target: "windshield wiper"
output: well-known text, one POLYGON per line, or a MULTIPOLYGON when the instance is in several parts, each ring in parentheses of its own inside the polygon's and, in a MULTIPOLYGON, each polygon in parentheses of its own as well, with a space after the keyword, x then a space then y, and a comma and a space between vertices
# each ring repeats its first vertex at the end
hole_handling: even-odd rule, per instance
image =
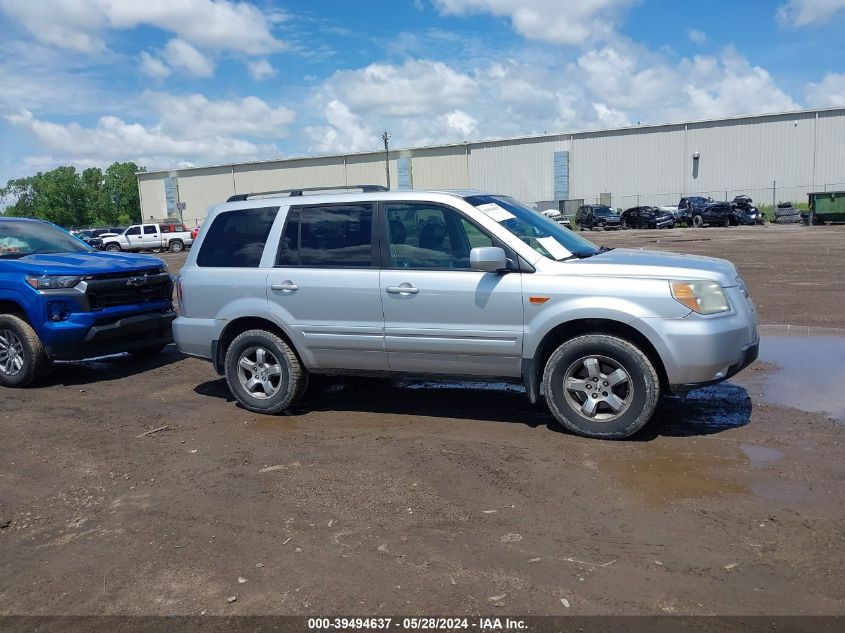
POLYGON ((614 249, 605 246, 601 246, 598 251, 578 251, 574 252, 569 256, 557 261, 566 261, 574 259, 583 259, 591 257, 602 253, 607 252, 614 249))
POLYGON ((581 259, 588 258, 602 251, 595 252, 591 251, 576 251, 569 256, 557 261, 566 261, 574 259, 581 259))

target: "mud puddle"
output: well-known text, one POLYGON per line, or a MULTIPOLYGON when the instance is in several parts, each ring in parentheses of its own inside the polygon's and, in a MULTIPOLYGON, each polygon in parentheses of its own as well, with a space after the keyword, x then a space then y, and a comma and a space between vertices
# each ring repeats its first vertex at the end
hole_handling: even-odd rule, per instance
POLYGON ((812 335, 764 335, 761 339, 760 360, 776 364, 780 370, 766 375, 762 383, 762 399, 768 403, 786 406, 810 412, 826 413, 845 424, 845 396, 842 391, 842 386, 845 382, 845 337, 812 335))

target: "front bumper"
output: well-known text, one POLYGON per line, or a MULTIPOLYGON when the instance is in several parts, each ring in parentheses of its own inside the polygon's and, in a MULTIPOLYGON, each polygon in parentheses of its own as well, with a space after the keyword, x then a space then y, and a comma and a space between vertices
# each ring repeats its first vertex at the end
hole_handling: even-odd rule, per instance
POLYGON ((737 286, 724 289, 732 308, 730 312, 722 315, 704 316, 692 314, 682 319, 644 319, 645 326, 651 330, 649 338, 654 344, 663 362, 670 391, 682 391, 723 381, 731 377, 749 365, 757 358, 759 347, 756 312, 753 304, 737 286))
POLYGON ((68 340, 68 334, 46 345, 48 356, 56 360, 75 360, 165 345, 173 342, 172 323, 177 316, 172 310, 163 312, 151 312, 124 316, 111 322, 100 322, 87 329, 83 336, 75 340, 68 340))

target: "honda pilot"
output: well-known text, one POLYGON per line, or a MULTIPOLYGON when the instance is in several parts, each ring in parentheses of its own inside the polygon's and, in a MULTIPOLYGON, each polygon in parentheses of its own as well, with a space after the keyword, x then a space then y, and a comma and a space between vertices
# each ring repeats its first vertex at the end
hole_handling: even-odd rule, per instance
POLYGON ((544 398, 555 420, 571 432, 595 438, 625 438, 649 422, 662 393, 681 392, 727 379, 751 363, 759 352, 755 309, 742 279, 731 262, 715 258, 599 247, 508 196, 470 191, 388 191, 370 184, 359 192, 311 193, 303 190, 236 196, 212 208, 176 284, 180 315, 174 323, 174 338, 182 352, 210 360, 242 407, 271 415, 287 410, 303 395, 311 374, 423 377, 427 380, 455 377, 522 382, 532 403, 544 398))

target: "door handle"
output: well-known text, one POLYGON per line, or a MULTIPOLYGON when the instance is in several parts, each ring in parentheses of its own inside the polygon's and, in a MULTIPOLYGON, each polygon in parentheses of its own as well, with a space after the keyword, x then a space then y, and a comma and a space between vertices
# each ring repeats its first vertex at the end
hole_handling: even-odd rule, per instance
POLYGON ((287 280, 280 283, 275 283, 271 284, 271 289, 277 291, 287 291, 291 292, 295 291, 299 289, 298 285, 289 280, 287 280))
POLYGON ((392 294, 418 294, 419 290, 418 288, 414 287, 407 283, 405 283, 398 286, 388 286, 386 289, 387 293, 392 294))

